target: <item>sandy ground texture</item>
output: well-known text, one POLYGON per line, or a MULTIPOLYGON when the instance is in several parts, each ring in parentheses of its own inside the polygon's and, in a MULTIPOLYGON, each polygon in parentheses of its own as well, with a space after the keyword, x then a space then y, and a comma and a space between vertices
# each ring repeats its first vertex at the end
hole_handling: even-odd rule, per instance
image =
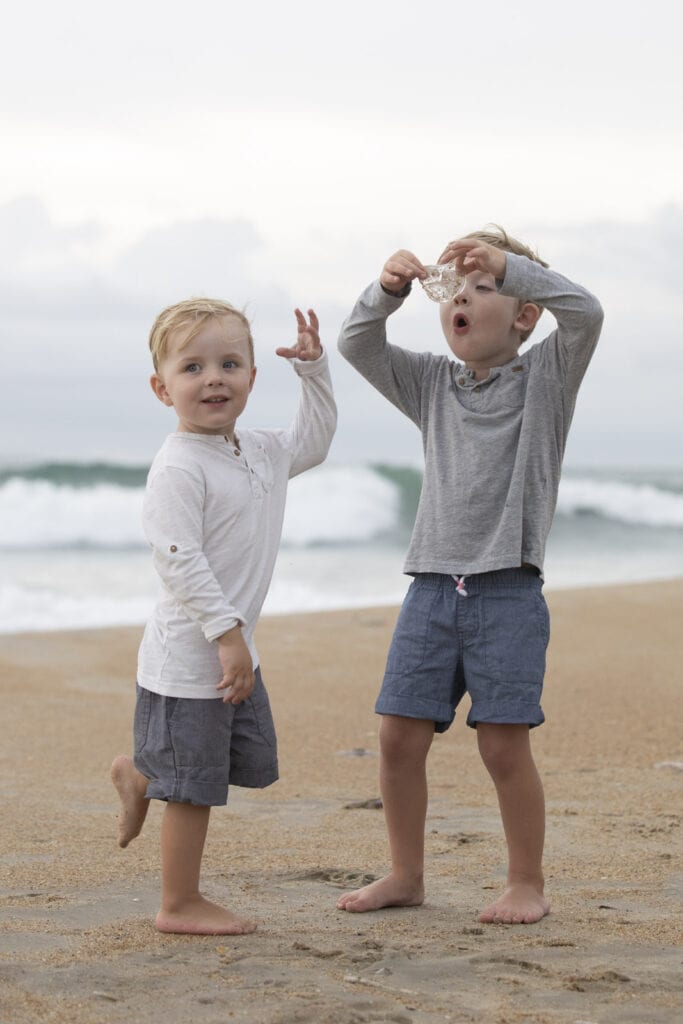
POLYGON ((535 926, 480 925, 476 916, 504 882, 505 853, 494 793, 461 712, 452 730, 436 739, 429 759, 430 807, 427 825, 427 898, 424 907, 355 915, 333 909, 340 892, 384 872, 387 852, 378 788, 377 718, 371 711, 397 609, 372 609, 266 619, 259 628, 259 647, 280 736, 281 781, 264 792, 234 790, 227 808, 213 811, 203 879, 206 894, 259 921, 257 933, 242 937, 161 936, 152 925, 158 890, 159 804, 153 804, 142 836, 123 851, 116 846, 117 797, 107 775, 113 755, 130 750, 138 628, 1 637, 3 826, 0 832, 0 1024, 44 1021, 65 1024, 262 1022, 266 1024, 327 1024, 475 1022, 486 1024, 673 1024, 683 1019, 682 868, 681 864, 683 580, 641 585, 549 594, 553 628, 544 704, 548 723, 534 733, 534 748, 546 787, 548 818, 546 872, 553 913, 535 926))

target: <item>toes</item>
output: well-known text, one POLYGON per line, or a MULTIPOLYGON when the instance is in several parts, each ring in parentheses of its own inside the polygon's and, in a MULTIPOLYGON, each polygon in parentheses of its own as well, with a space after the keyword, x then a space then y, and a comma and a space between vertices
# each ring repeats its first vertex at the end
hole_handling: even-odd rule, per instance
POLYGON ((351 893, 347 893, 341 896, 337 902, 336 907, 341 910, 348 910, 353 909, 353 904, 357 903, 357 895, 352 892, 351 893))

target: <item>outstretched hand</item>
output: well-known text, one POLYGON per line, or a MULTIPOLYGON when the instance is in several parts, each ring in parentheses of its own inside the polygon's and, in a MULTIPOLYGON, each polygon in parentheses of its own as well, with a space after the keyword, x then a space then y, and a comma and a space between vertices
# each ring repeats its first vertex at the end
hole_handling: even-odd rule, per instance
POLYGON ((276 354, 287 359, 297 358, 303 361, 313 361, 318 359, 323 351, 319 335, 319 321, 313 309, 308 310, 309 322, 298 308, 294 310, 297 322, 297 339, 294 347, 280 347, 276 349, 276 354))
POLYGON ((450 242, 439 258, 438 263, 442 264, 454 261, 458 272, 464 275, 476 270, 491 274, 497 279, 505 278, 506 262, 506 255, 504 251, 480 240, 464 238, 450 242))

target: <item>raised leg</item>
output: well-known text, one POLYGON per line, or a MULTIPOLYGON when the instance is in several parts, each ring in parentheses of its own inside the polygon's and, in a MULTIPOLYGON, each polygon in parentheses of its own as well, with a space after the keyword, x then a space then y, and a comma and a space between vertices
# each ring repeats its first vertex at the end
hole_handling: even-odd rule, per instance
POLYGON ((111 779, 118 792, 121 803, 121 807, 118 820, 118 843, 120 847, 125 848, 131 840, 139 834, 143 826, 149 806, 149 801, 145 795, 147 789, 148 781, 135 767, 131 758, 125 755, 120 755, 113 761, 110 772, 111 779))

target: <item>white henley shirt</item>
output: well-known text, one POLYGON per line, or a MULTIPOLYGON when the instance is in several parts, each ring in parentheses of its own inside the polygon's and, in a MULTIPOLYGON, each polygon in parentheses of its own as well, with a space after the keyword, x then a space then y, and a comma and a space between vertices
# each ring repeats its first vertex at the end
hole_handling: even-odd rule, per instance
POLYGON ((326 352, 317 361, 290 360, 301 381, 301 399, 296 417, 289 430, 238 429, 238 448, 222 436, 177 432, 167 437, 150 468, 143 506, 143 529, 152 548, 154 565, 161 582, 161 593, 144 633, 138 656, 138 683, 144 688, 166 696, 222 699, 215 687, 222 677, 216 639, 239 623, 256 669, 259 660, 252 636, 269 587, 281 537, 288 479, 324 461, 336 427, 336 412, 326 352))

